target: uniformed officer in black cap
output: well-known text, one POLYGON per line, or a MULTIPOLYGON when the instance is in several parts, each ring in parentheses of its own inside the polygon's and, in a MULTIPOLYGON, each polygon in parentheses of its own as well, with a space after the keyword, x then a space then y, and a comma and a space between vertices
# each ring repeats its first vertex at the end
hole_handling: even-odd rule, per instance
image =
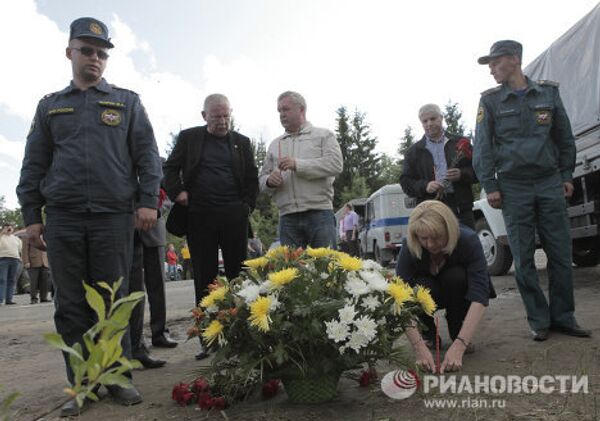
POLYGON ((591 333, 580 327, 575 320, 572 278, 571 247, 566 199, 573 194, 572 175, 575 163, 575 144, 569 120, 560 97, 557 83, 549 81, 532 81, 524 75, 521 68, 522 46, 517 41, 505 40, 494 43, 489 54, 478 59, 479 64, 488 64, 493 77, 500 85, 482 93, 477 116, 476 139, 474 147, 473 166, 480 181, 487 194, 487 200, 492 207, 502 209, 507 229, 510 247, 514 257, 516 281, 523 300, 534 341, 546 340, 551 329, 571 336, 586 337, 591 333), (548 259, 549 301, 540 287, 534 259, 536 228, 548 259))
MULTIPOLYGON (((82 335, 95 323, 94 314, 86 302, 82 280, 92 285, 102 281, 111 283, 123 277, 119 296, 127 293, 134 223, 142 229, 149 229, 156 223, 159 185, 162 176, 160 159, 151 125, 137 94, 110 84, 102 77, 109 57, 108 50, 113 48, 106 25, 97 19, 86 17, 72 22, 66 55, 72 66, 72 81, 65 89, 45 96, 39 103, 28 137, 17 193, 30 240, 39 248, 47 248, 55 286, 55 326, 67 344, 82 343, 82 335), (46 214, 46 226, 42 220, 42 208, 46 214)), ((141 402, 142 398, 136 389, 109 386, 109 392, 120 404, 129 405, 141 402)), ((80 411, 72 399, 62 408, 61 416, 75 415, 80 411)), ((123 339, 124 355, 131 357, 129 334, 123 339)), ((73 372, 67 363, 67 373, 70 383, 74 382, 73 372)))

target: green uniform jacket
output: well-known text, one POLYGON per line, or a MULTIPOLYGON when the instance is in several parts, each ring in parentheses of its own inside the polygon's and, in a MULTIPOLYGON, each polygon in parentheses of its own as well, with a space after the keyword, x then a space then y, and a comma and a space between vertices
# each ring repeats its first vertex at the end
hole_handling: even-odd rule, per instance
POLYGON ((528 85, 524 95, 520 96, 507 85, 498 86, 482 93, 478 111, 473 160, 473 167, 480 182, 487 193, 498 191, 497 178, 518 179, 533 179, 550 176, 559 172, 563 182, 571 181, 575 162, 576 149, 570 123, 559 94, 558 86, 555 82, 545 81, 533 82, 527 78, 528 85))

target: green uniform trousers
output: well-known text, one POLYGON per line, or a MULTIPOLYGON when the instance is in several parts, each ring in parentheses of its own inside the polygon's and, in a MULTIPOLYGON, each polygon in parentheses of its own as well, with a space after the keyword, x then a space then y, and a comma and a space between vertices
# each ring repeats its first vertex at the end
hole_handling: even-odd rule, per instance
POLYGON ((549 328, 550 325, 568 327, 575 325, 572 274, 572 249, 569 224, 561 179, 558 173, 550 177, 518 180, 499 177, 499 185, 503 202, 502 209, 507 230, 510 248, 514 258, 516 280, 527 314, 529 325, 534 330, 549 328), (548 260, 547 267, 549 286, 549 305, 540 286, 534 259, 535 248, 535 233, 536 229, 548 260))

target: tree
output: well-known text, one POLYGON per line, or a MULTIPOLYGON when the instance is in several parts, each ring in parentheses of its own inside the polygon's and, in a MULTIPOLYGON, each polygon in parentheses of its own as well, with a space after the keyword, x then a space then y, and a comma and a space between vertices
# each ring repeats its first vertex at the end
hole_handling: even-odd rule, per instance
POLYGON ((171 141, 167 143, 167 147, 165 149, 165 153, 167 157, 169 157, 177 142, 178 136, 179 135, 172 132, 169 133, 169 134, 171 138, 171 141))
POLYGON ((346 191, 353 191, 353 184, 357 177, 362 177, 365 181, 368 189, 367 194, 377 189, 380 184, 381 162, 381 156, 374 151, 377 144, 377 138, 371 135, 369 125, 366 121, 366 114, 358 110, 350 117, 345 106, 341 106, 337 111, 337 120, 336 137, 341 149, 344 165, 343 171, 336 179, 334 186, 334 208, 338 208, 343 204, 342 193, 346 191))
POLYGON ((24 227, 24 223, 22 215, 20 208, 12 210, 5 207, 5 196, 0 196, 0 223, 4 224, 5 223, 10 223, 17 227, 24 227))
POLYGON ((346 187, 340 196, 342 205, 356 198, 367 197, 370 195, 370 191, 364 178, 360 176, 356 176, 351 185, 346 187))
POLYGON ((449 133, 461 136, 465 136, 465 126, 461 120, 462 116, 462 112, 459 107, 458 103, 454 103, 450 100, 445 106, 445 113, 444 117, 447 127, 446 129, 449 133))
POLYGON ((263 165, 267 152, 265 141, 264 141, 262 134, 257 142, 253 139, 251 140, 251 144, 254 156, 255 163, 259 170, 263 165))
POLYGON ((402 169, 401 160, 387 154, 382 154, 381 164, 382 168, 380 178, 380 182, 381 186, 388 184, 394 184, 399 183, 399 181, 402 169))

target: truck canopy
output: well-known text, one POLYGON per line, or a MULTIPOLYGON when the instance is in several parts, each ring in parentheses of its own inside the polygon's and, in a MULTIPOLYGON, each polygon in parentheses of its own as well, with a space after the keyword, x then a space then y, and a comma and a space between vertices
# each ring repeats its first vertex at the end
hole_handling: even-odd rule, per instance
POLYGON ((571 122, 573 132, 577 137, 600 124, 600 3, 594 9, 579 21, 525 68, 524 73, 533 80, 548 80, 560 82, 560 93, 571 122))

